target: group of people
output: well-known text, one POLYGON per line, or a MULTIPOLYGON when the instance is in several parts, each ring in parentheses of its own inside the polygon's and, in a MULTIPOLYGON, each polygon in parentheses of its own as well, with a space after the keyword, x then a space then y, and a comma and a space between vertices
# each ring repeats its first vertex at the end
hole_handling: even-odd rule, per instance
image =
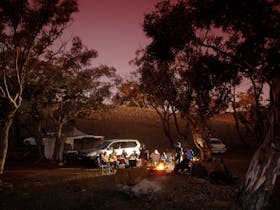
POLYGON ((121 166, 126 167, 130 166, 131 167, 136 167, 138 158, 138 155, 135 150, 133 153, 128 156, 128 155, 124 149, 122 153, 123 154, 117 155, 114 149, 111 154, 108 155, 106 151, 101 154, 100 157, 100 164, 109 166, 115 169, 121 166))
POLYGON ((174 165, 174 172, 177 173, 181 171, 185 171, 188 172, 190 171, 191 163, 194 157, 194 152, 191 147, 187 144, 184 148, 180 142, 177 142, 175 152, 171 152, 169 149, 165 149, 161 154, 157 149, 154 149, 152 153, 150 155, 148 161, 150 162, 151 166, 157 166, 158 163, 161 162, 165 163, 167 165, 174 165))
POLYGON ((117 155, 114 149, 110 155, 106 151, 100 155, 100 165, 107 165, 115 169, 121 167, 125 168, 128 167, 137 167, 150 165, 155 166, 161 162, 168 164, 175 164, 174 171, 176 174, 179 170, 184 169, 190 170, 190 161, 194 158, 194 153, 190 146, 187 145, 184 149, 179 141, 177 143, 175 153, 170 151, 169 149, 165 149, 161 154, 156 148, 151 152, 147 149, 145 144, 141 144, 140 153, 139 155, 135 150, 132 154, 128 155, 124 149, 121 155, 117 155))
POLYGON ((180 142, 177 142, 176 146, 175 159, 175 163, 174 172, 177 173, 181 171, 184 171, 189 172, 190 170, 190 165, 192 158, 193 160, 194 154, 194 153, 190 146, 188 145, 187 144, 185 148, 183 148, 180 142))

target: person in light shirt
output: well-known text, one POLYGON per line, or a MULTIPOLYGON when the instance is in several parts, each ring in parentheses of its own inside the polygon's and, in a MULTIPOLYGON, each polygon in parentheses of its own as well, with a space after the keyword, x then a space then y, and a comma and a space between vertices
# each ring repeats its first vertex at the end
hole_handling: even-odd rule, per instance
POLYGON ((156 149, 150 154, 150 158, 152 162, 152 165, 155 166, 160 162, 160 158, 161 158, 159 151, 156 149))
POLYGON ((109 161, 111 166, 115 169, 117 168, 117 156, 115 150, 113 150, 111 154, 109 156, 109 161))
POLYGON ((102 165, 107 165, 109 162, 109 156, 108 156, 106 151, 102 153, 101 152, 100 159, 102 165))
POLYGON ((138 155, 135 150, 129 157, 129 166, 132 167, 136 167, 138 158, 138 155))

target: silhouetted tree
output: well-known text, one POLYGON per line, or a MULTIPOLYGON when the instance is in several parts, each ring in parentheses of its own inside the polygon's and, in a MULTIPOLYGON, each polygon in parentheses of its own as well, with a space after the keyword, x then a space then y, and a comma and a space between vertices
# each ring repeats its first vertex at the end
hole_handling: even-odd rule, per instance
POLYGON ((9 0, 2 0, 0 3, 0 58, 0 65, 1 69, 0 74, 0 93, 1 107, 3 102, 7 105, 1 115, 1 124, 0 128, 1 132, 0 153, 0 174, 3 173, 8 147, 8 137, 11 124, 12 124, 15 113, 20 107, 22 103, 22 95, 25 84, 26 75, 33 63, 33 59, 43 54, 46 48, 52 44, 55 39, 61 35, 63 30, 67 25, 71 19, 71 14, 78 10, 76 0, 64 0, 60 1, 56 0, 50 1, 35 0, 33 1, 21 0, 17 1, 9 0))
POLYGON ((262 144, 255 154, 251 162, 245 179, 232 206, 233 209, 262 209, 267 204, 269 195, 273 192, 273 188, 280 168, 280 121, 279 117, 280 101, 280 70, 279 72, 280 28, 279 1, 275 0, 244 1, 242 0, 230 1, 210 0, 185 0, 175 3, 172 1, 165 1, 157 6, 158 13, 153 12, 145 17, 144 28, 147 35, 153 39, 148 49, 155 58, 172 60, 184 48, 190 47, 189 43, 194 43, 199 46, 203 47, 204 51, 209 53, 221 62, 233 67, 226 69, 221 68, 217 74, 217 76, 225 77, 226 74, 229 77, 235 76, 237 71, 245 74, 249 72, 249 76, 256 75, 268 84, 270 88, 270 109, 268 113, 269 117, 266 133, 262 144))
POLYGON ((65 50, 58 54, 49 53, 45 62, 41 64, 44 74, 43 78, 49 86, 45 86, 47 94, 44 96, 52 96, 48 98, 48 107, 43 107, 42 111, 46 110, 56 126, 56 143, 54 157, 55 161, 62 161, 64 141, 62 134, 62 130, 64 125, 72 120, 89 115, 92 111, 100 109, 104 106, 104 101, 111 96, 111 89, 114 84, 114 80, 116 77, 116 70, 104 65, 97 67, 91 67, 90 61, 97 56, 97 52, 94 50, 90 50, 85 46, 82 43, 79 37, 74 37, 72 41, 72 45, 69 50, 65 50))
MULTIPOLYGON (((145 16, 144 25, 144 30, 148 36, 152 38, 152 42, 147 48, 143 59, 137 59, 138 63, 142 62, 139 69, 141 76, 141 81, 149 95, 148 99, 152 99, 159 102, 154 107, 164 106, 167 113, 174 116, 174 121, 178 122, 175 113, 179 113, 186 119, 186 125, 191 125, 193 129, 194 135, 196 137, 200 136, 199 139, 194 139, 194 141, 198 141, 196 145, 203 143, 205 148, 200 150, 205 152, 205 154, 201 154, 201 158, 209 156, 210 152, 205 141, 200 141, 203 138, 207 137, 208 131, 207 121, 209 117, 218 112, 227 108, 227 104, 230 94, 231 78, 236 76, 237 70, 233 69, 237 67, 228 65, 223 55, 217 55, 215 56, 195 43, 195 35, 191 25, 185 24, 189 19, 186 15, 185 6, 181 3, 173 5, 166 1, 158 4, 155 11, 145 16), (179 36, 174 34, 180 34, 179 36)), ((178 126, 176 126, 177 130, 182 136, 187 137, 182 132, 178 130, 178 126)))

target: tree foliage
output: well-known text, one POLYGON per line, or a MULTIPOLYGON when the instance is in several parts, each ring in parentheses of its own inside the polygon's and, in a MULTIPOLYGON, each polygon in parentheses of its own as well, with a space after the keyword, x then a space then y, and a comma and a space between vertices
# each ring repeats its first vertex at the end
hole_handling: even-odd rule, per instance
POLYGON ((146 94, 143 91, 141 85, 134 81, 126 80, 128 81, 123 82, 118 89, 118 90, 117 94, 113 97, 114 104, 122 105, 135 106, 141 108, 146 108, 148 107, 146 94))
POLYGON ((0 173, 3 173, 4 166, 8 147, 8 140, 9 130, 14 118, 15 113, 20 107, 22 103, 22 96, 25 85, 26 74, 32 66, 34 60, 44 54, 46 48, 52 44, 62 33, 65 28, 71 20, 72 13, 78 11, 77 2, 74 0, 50 0, 52 1, 38 0, 33 1, 23 0, 16 1, 12 0, 2 0, 0 3, 0 66, 1 69, 0 74, 0 96, 1 108, 5 106, 5 109, 1 110, 1 124, 0 128, 1 132, 0 169, 0 173))
MULTIPOLYGON (((238 66, 229 65, 226 57, 222 54, 214 53, 206 48, 199 45, 197 40, 205 38, 206 32, 197 31, 193 28, 192 17, 184 3, 173 4, 168 1, 163 1, 157 5, 155 11, 145 16, 143 28, 147 36, 152 38, 152 42, 143 53, 142 58, 137 58, 135 62, 139 67, 139 71, 144 89, 148 94, 148 99, 158 111, 165 124, 169 124, 164 121, 170 119, 169 115, 174 116, 175 123, 178 111, 185 118, 186 124, 190 124, 194 130, 203 128, 207 130, 207 119, 214 114, 226 109, 230 94, 230 87, 233 83, 233 78, 237 77, 238 66)), ((184 132, 180 131, 178 125, 176 124, 177 132, 185 138, 184 132)), ((220 39, 210 37, 209 40, 220 43, 220 39)))
MULTIPOLYGON (((49 51, 45 59, 40 61, 39 65, 28 74, 29 93, 27 93, 29 100, 26 100, 26 104, 34 109, 30 110, 32 115, 36 114, 35 110, 37 110, 37 115, 45 118, 40 120, 46 120, 50 115, 56 126, 58 151, 60 151, 63 146, 63 140, 61 137, 63 126, 70 121, 88 115, 94 110, 101 109, 104 105, 105 99, 108 99, 111 95, 111 89, 114 84, 114 79, 116 78, 115 69, 103 65, 95 68, 91 67, 91 60, 97 57, 97 52, 94 50, 90 50, 85 47, 79 37, 74 37, 69 50, 66 45, 62 52, 56 53, 49 51), (41 85, 34 88, 32 88, 39 84, 41 85)), ((61 151, 55 158, 60 161, 62 160, 61 151)))

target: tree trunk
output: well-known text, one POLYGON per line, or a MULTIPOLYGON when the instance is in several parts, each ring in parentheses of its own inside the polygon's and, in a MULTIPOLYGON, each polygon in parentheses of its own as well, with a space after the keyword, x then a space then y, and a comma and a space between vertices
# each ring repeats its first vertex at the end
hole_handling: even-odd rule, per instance
POLYGON ((252 82, 254 94, 255 104, 255 111, 256 117, 254 129, 255 137, 256 135, 258 145, 261 143, 264 137, 264 130, 265 122, 262 118, 260 106, 259 100, 263 89, 263 83, 261 83, 261 88, 257 88, 256 83, 256 82, 251 76, 250 78, 251 82, 252 82))
POLYGON ((172 137, 171 134, 169 123, 169 119, 165 119, 167 118, 160 120, 162 121, 163 129, 165 135, 168 139, 171 147, 174 147, 174 142, 172 137))
POLYGON ((22 140, 21 137, 21 127, 20 122, 19 113, 16 113, 13 119, 14 134, 15 142, 14 140, 15 145, 19 145, 23 142, 20 141, 22 140))
POLYGON ((231 209, 237 209, 256 210, 263 209, 268 204, 269 198, 273 191, 278 173, 280 168, 280 79, 278 76, 273 82, 271 86, 271 109, 270 113, 268 129, 263 143, 254 155, 247 172, 246 177, 244 181, 241 186, 236 198, 232 204, 231 209))
POLYGON ((194 131, 193 134, 193 139, 195 146, 199 149, 200 153, 200 159, 203 160, 207 160, 211 159, 212 155, 212 153, 209 147, 204 139, 203 139, 201 134, 196 131, 194 131))
POLYGON ((180 126, 179 128, 179 124, 178 122, 176 110, 172 107, 172 113, 173 117, 176 130, 178 134, 179 135, 185 139, 187 142, 188 137, 187 134, 186 134, 182 132, 181 131, 180 126))
POLYGON ((63 161, 63 157, 64 145, 64 139, 62 137, 62 132, 63 124, 61 123, 59 123, 57 127, 57 135, 55 149, 55 154, 54 156, 56 161, 60 163, 61 162, 63 161))
POLYGON ((171 147, 174 147, 174 141, 171 134, 170 125, 170 118, 169 107, 167 108, 162 107, 161 111, 155 106, 153 106, 154 110, 156 111, 159 116, 163 126, 163 130, 165 135, 168 139, 171 147))
POLYGON ((9 131, 13 121, 14 113, 14 112, 10 114, 9 114, 6 119, 3 123, 3 127, 0 128, 1 129, 1 133, 0 140, 1 140, 0 145, 0 175, 2 175, 4 170, 5 163, 8 149, 9 131))
POLYGON ((36 119, 38 120, 37 129, 37 133, 36 140, 38 148, 39 156, 40 154, 40 159, 42 159, 44 157, 42 145, 42 120, 40 119, 36 119))
POLYGON ((233 111, 235 122, 235 126, 240 139, 244 145, 244 146, 248 148, 249 146, 247 142, 245 140, 242 134, 239 123, 238 114, 236 108, 235 90, 235 86, 233 91, 234 91, 233 97, 234 97, 233 99, 232 106, 234 113, 233 111))

